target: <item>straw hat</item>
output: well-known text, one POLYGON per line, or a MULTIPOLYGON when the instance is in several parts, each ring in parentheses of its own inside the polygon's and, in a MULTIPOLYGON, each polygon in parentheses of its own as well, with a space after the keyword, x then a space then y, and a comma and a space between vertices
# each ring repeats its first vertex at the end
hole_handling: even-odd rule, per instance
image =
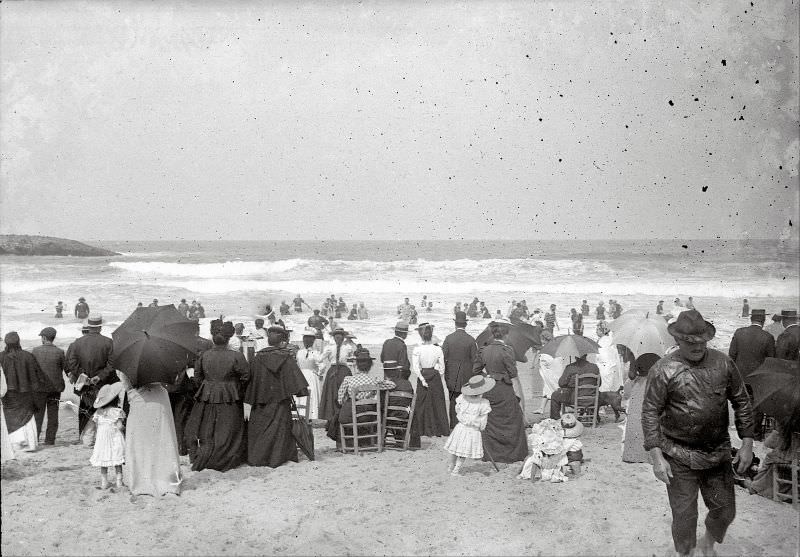
POLYGON ((345 329, 340 326, 336 326, 329 334, 332 336, 336 336, 334 335, 340 334, 346 337, 348 333, 345 329))
POLYGON ((104 321, 102 315, 96 315, 88 318, 87 322, 87 326, 90 327, 100 327, 103 325, 104 321))
POLYGON ((119 397, 124 391, 123 384, 119 381, 111 384, 105 385, 99 390, 94 403, 94 408, 101 408, 110 402, 115 398, 119 397))
POLYGON ((478 395, 487 392, 493 388, 496 382, 493 378, 481 374, 471 377, 468 382, 461 389, 461 393, 465 395, 478 395))
POLYGON ((406 320, 401 320, 396 323, 394 330, 397 332, 403 332, 408 333, 409 329, 409 324, 406 320))
POLYGON ((561 425, 563 429, 563 438, 576 438, 583 434, 584 425, 576 419, 575 413, 566 413, 561 416, 561 425))

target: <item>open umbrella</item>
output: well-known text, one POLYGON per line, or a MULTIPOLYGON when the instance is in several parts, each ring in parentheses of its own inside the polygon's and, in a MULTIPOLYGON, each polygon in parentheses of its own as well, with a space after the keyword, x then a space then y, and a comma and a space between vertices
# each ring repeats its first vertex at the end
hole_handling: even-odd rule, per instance
POLYGON ((581 335, 559 335, 542 347, 541 353, 549 355, 554 358, 559 357, 579 357, 589 353, 599 353, 599 345, 594 341, 581 335))
POLYGON ((625 346, 637 357, 646 353, 654 353, 660 356, 664 354, 667 349, 675 345, 674 338, 667 332, 667 322, 659 315, 652 315, 634 310, 623 314, 608 325, 613 334, 614 342, 625 346))
POLYGON ((762 365, 747 376, 747 383, 752 386, 754 397, 754 407, 766 414, 773 417, 786 417, 795 412, 800 412, 800 363, 796 360, 787 360, 775 358, 766 358, 762 365))
POLYGON ((189 356, 196 353, 196 323, 186 318, 172 305, 153 307, 139 307, 112 333, 114 344, 112 356, 113 366, 124 373, 134 387, 153 382, 173 383, 178 373, 186 366, 189 356))
MULTIPOLYGON (((541 348, 542 344, 540 336, 543 327, 531 325, 520 320, 514 319, 509 327, 509 332, 506 343, 514 348, 515 356, 515 360, 519 362, 527 362, 526 352, 531 348, 537 349, 541 348)), ((479 348, 491 342, 493 339, 490 328, 488 327, 482 331, 475 340, 479 348)))

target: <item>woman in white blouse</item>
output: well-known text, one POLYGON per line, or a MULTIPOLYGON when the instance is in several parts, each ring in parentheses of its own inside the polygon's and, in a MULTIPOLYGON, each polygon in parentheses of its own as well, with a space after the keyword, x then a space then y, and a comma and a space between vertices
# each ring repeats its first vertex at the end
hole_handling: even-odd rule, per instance
POLYGON ((445 364, 442 349, 432 343, 433 331, 433 324, 423 323, 416 328, 422 339, 422 344, 415 347, 413 351, 411 365, 412 371, 418 378, 416 393, 417 397, 414 418, 414 426, 421 436, 448 436, 450 431, 442 377, 445 371, 445 364))

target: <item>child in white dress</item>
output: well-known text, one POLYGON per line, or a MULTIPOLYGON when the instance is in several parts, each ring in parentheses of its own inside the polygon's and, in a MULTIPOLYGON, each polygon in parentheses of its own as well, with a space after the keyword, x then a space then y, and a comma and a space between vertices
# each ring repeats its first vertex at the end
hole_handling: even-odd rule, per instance
POLYGON ((492 389, 495 384, 494 378, 478 375, 471 378, 467 384, 462 387, 461 394, 456 400, 456 414, 458 422, 445 443, 444 448, 450 454, 448 470, 454 476, 459 476, 461 467, 467 458, 482 460, 483 450, 481 431, 485 429, 491 408, 489 401, 483 398, 482 394, 492 389))
POLYGON ((90 462, 93 467, 100 467, 101 477, 101 489, 107 489, 109 485, 107 476, 109 467, 114 465, 116 474, 116 485, 119 489, 123 486, 122 466, 125 460, 125 440, 123 432, 125 414, 120 406, 124 395, 124 389, 121 382, 103 386, 98 393, 93 406, 97 409, 92 418, 97 426, 95 442, 90 462))

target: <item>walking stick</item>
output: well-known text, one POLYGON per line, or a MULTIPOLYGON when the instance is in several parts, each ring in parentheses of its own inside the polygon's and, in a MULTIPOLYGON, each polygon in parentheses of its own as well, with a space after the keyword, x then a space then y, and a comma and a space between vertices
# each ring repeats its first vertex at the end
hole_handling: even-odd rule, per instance
POLYGON ((492 464, 497 472, 501 472, 500 471, 491 454, 488 450, 485 445, 485 443, 482 443, 484 452, 489 458, 492 464))

